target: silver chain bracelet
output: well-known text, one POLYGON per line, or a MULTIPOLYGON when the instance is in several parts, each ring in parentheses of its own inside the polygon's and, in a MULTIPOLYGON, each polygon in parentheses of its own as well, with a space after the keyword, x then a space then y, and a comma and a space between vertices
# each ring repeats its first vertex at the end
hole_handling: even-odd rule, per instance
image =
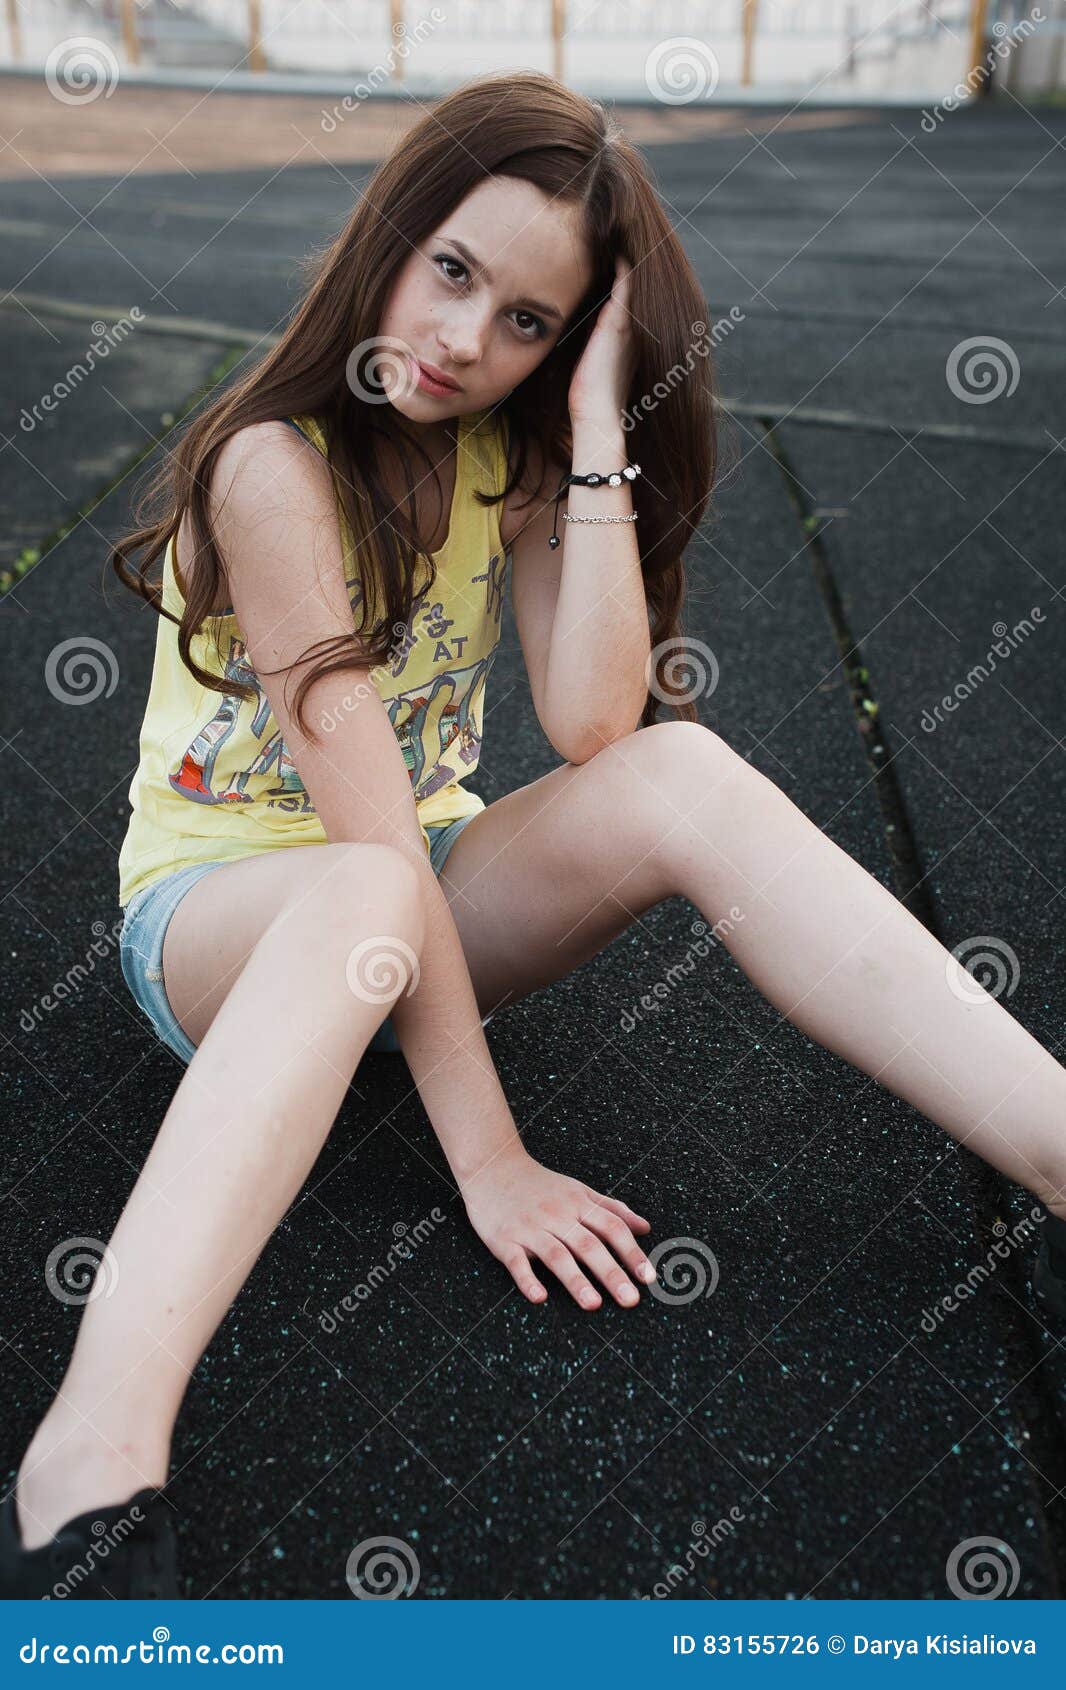
POLYGON ((627 523, 636 521, 638 513, 634 513, 626 515, 579 515, 563 512, 563 522, 602 523, 627 523))

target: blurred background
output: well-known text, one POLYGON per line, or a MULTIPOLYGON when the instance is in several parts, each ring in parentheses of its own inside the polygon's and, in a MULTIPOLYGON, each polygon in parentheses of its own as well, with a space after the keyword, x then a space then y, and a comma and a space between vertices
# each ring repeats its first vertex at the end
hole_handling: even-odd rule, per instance
POLYGON ((1066 0, 857 0, 452 0, 441 6, 405 0, 128 0, 4 0, 3 65, 41 67, 70 37, 87 32, 124 67, 172 75, 246 73, 266 84, 377 76, 377 85, 441 92, 461 79, 519 64, 544 69, 584 90, 608 90, 613 97, 674 96, 681 103, 723 92, 731 98, 774 99, 816 89, 820 100, 937 98, 973 76, 1020 96, 1061 94, 1066 76, 1066 0), (655 48, 666 37, 690 37, 687 57, 675 46, 673 62, 656 59, 655 48), (979 71, 991 49, 990 76, 979 71))

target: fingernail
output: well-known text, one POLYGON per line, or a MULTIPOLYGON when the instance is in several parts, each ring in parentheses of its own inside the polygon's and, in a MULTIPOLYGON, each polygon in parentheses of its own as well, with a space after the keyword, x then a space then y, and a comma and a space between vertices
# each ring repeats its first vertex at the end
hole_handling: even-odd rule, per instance
POLYGON ((654 1266, 649 1262, 644 1262, 640 1270, 642 1278, 649 1283, 656 1280, 657 1276, 654 1266))
POLYGON ((620 1288, 619 1295, 621 1301, 626 1304, 633 1304, 639 1300, 639 1295, 635 1288, 628 1284, 620 1288))
POLYGON ((592 1307, 596 1305, 599 1300, 596 1293, 589 1289, 585 1289, 580 1294, 580 1299, 583 1305, 587 1307, 592 1307))

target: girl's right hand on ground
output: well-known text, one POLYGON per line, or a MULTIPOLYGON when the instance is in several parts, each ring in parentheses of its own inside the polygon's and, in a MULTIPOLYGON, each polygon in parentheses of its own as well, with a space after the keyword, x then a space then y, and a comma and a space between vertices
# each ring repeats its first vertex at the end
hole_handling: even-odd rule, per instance
POLYGON ((650 1223, 623 1202, 542 1165, 519 1147, 515 1152, 499 1153, 461 1187, 469 1221, 492 1254, 508 1268, 520 1290, 533 1302, 543 1302, 548 1292, 533 1271, 531 1256, 547 1266, 583 1308, 593 1311, 601 1307, 602 1297, 583 1269, 596 1276, 621 1306, 634 1306, 640 1299, 633 1280, 646 1285, 656 1278, 655 1271, 633 1233, 650 1231, 650 1223))

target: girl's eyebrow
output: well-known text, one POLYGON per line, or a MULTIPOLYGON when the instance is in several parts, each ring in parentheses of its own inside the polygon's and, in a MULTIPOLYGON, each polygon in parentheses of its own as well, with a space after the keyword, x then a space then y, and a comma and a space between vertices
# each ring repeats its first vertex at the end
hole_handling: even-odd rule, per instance
MULTIPOLYGON (((480 272, 486 282, 491 284, 492 276, 463 242, 454 237, 442 236, 441 238, 450 242, 462 255, 472 267, 480 272)), ((563 313, 551 304, 534 300, 528 297, 523 297, 513 302, 519 307, 536 311, 563 322, 563 313)))

